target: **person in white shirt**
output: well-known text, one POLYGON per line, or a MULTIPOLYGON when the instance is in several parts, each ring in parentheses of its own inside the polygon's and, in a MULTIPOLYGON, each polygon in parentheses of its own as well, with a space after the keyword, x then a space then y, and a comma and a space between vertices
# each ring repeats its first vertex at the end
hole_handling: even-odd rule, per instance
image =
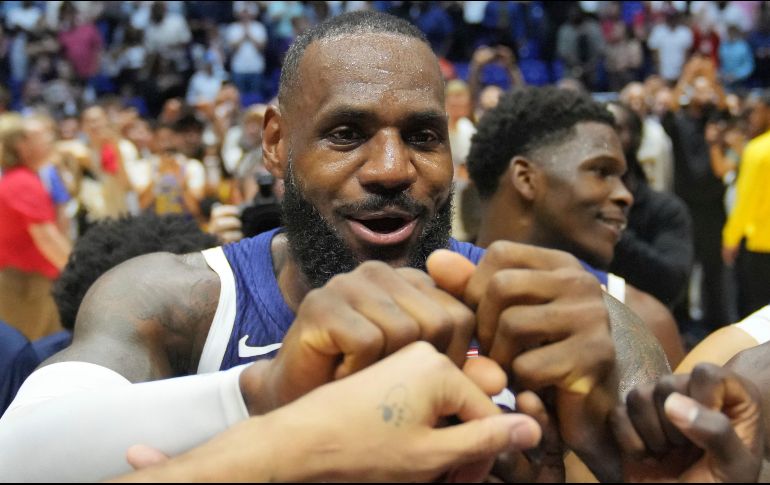
POLYGON ((144 32, 145 44, 149 53, 158 55, 174 63, 174 67, 182 73, 190 68, 185 46, 191 41, 192 37, 188 24, 184 17, 177 13, 168 12, 166 3, 158 1, 151 6, 150 21, 144 32))
POLYGON ((659 74, 666 80, 670 82, 676 82, 680 75, 686 59, 687 53, 693 44, 693 35, 691 29, 679 22, 679 14, 672 10, 666 13, 665 22, 654 27, 648 40, 648 47, 656 53, 658 70, 659 74))
POLYGON ((188 105, 193 106, 204 104, 213 103, 222 85, 224 79, 214 71, 213 64, 208 60, 204 60, 190 79, 187 92, 186 99, 188 105))
POLYGON ((239 20, 229 25, 226 32, 226 41, 231 53, 231 74, 232 80, 242 94, 255 94, 261 92, 262 77, 265 67, 265 62, 263 54, 267 40, 267 33, 265 28, 256 18, 258 11, 256 4, 247 2, 235 2, 234 11, 239 20))
POLYGON ((637 157, 644 170, 648 182, 653 189, 661 191, 673 191, 673 152, 672 143, 659 121, 650 114, 650 107, 651 97, 642 83, 635 82, 627 85, 620 93, 620 99, 631 107, 643 121, 642 139, 637 153, 637 157))

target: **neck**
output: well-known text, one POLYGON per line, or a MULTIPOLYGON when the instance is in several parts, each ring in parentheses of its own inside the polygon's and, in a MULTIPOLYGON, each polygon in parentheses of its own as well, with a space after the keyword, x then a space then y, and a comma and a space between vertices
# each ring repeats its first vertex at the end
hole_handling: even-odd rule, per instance
POLYGON ((285 234, 279 233, 273 239, 271 243, 271 249, 273 265, 273 270, 277 280, 279 288, 288 307, 295 313, 305 296, 313 289, 307 284, 299 266, 290 255, 288 241, 285 234))
POLYGON ((517 200, 512 204, 509 200, 503 200, 505 196, 498 193, 490 200, 482 205, 483 216, 480 226, 476 244, 484 249, 497 240, 506 240, 516 242, 529 242, 533 239, 534 227, 532 219, 521 206, 521 202, 517 200))

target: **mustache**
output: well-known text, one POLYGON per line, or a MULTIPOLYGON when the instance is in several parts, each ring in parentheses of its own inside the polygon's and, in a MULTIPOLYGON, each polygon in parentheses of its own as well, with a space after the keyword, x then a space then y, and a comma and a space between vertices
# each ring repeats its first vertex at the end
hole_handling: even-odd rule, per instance
POLYGON ((342 205, 336 208, 335 212, 344 217, 350 217, 363 212, 369 212, 382 211, 388 209, 397 209, 406 213, 414 218, 418 218, 424 215, 428 212, 428 208, 405 192, 400 192, 392 194, 371 194, 362 200, 342 205))

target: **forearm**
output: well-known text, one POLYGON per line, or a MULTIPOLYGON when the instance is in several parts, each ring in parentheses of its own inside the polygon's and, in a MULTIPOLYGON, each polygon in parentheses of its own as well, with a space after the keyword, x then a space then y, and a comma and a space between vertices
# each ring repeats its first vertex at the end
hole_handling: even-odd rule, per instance
POLYGON ((199 199, 189 190, 184 190, 183 195, 183 202, 188 212, 192 215, 196 217, 200 214, 200 206, 199 199))
POLYGON ((152 183, 143 191, 142 191, 139 197, 139 205, 142 210, 149 208, 152 204, 155 198, 154 190, 154 186, 152 183))
MULTIPOLYGON (((270 427, 270 418, 266 416, 251 418, 230 428, 204 444, 164 463, 116 478, 110 482, 147 483, 170 482, 272 482, 275 477, 274 471, 278 466, 275 460, 284 458, 272 450, 276 439, 280 439, 278 434, 286 430, 275 430, 270 427)), ((292 464, 290 468, 302 468, 292 464)))
POLYGON ((562 409, 560 415, 569 416, 574 420, 576 415, 584 415, 575 422, 582 424, 577 429, 573 429, 569 440, 564 440, 599 480, 616 482, 622 479, 622 467, 616 444, 609 429, 609 419, 616 402, 623 402, 629 390, 640 384, 655 382, 663 375, 670 373, 665 356, 655 337, 651 335, 642 322, 626 307, 612 297, 605 294, 605 304, 609 312, 612 337, 615 344, 616 364, 611 374, 585 398, 587 402, 581 406, 579 396, 566 394, 559 399, 559 405, 562 409), (581 423, 591 423, 588 427, 581 423))
POLYGON ((132 385, 120 375, 103 367, 79 362, 66 362, 41 368, 29 378, 0 422, 0 467, 3 471, 3 479, 13 481, 94 481, 108 478, 130 471, 125 455, 127 449, 134 444, 145 444, 173 457, 197 446, 248 416, 238 386, 241 367, 227 372, 177 378, 132 385))
POLYGON ((716 144, 710 145, 711 168, 714 175, 721 179, 723 178, 725 174, 735 168, 735 164, 734 164, 724 156, 724 152, 720 146, 716 144))
POLYGON ((36 247, 51 264, 60 269, 65 266, 72 248, 71 242, 58 228, 54 223, 43 223, 30 226, 29 232, 36 247))

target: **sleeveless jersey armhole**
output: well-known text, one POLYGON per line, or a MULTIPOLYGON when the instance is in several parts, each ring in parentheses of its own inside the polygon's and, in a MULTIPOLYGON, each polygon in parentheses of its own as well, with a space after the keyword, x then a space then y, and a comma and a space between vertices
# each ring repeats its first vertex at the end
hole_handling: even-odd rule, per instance
POLYGON ((623 278, 611 273, 607 273, 607 287, 606 291, 612 296, 622 303, 625 303, 626 289, 626 282, 623 278))
POLYGON ((218 274, 221 288, 215 315, 207 336, 198 366, 197 373, 199 374, 219 371, 232 333, 236 315, 236 287, 233 272, 221 247, 217 247, 201 251, 208 266, 218 274))
POLYGON ((757 345, 760 345, 770 341, 770 306, 766 306, 745 318, 745 319, 738 323, 734 324, 734 326, 740 329, 757 341, 757 345))

